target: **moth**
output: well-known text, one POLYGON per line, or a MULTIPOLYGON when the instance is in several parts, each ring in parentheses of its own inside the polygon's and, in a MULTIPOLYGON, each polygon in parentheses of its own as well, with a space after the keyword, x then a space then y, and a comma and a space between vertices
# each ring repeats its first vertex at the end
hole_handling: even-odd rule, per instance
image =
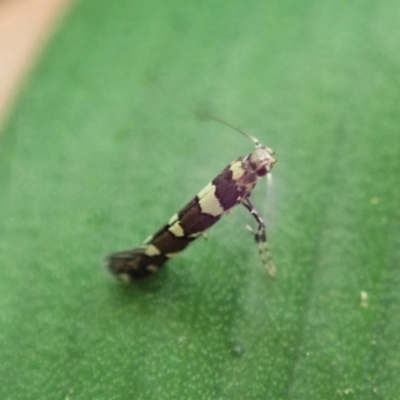
POLYGON ((237 205, 243 205, 251 214, 259 225, 255 231, 248 227, 251 231, 259 248, 261 260, 271 275, 275 275, 275 267, 270 254, 267 243, 266 226, 264 222, 250 200, 250 196, 259 179, 269 174, 277 161, 274 156, 274 151, 270 148, 262 145, 257 139, 238 128, 215 116, 208 117, 228 126, 241 133, 254 143, 254 149, 249 155, 238 157, 233 161, 177 213, 172 216, 168 222, 136 248, 111 254, 108 258, 108 266, 110 271, 119 278, 126 281, 133 281, 150 275, 160 270, 167 261, 178 254, 197 238, 202 235, 225 214, 237 205))

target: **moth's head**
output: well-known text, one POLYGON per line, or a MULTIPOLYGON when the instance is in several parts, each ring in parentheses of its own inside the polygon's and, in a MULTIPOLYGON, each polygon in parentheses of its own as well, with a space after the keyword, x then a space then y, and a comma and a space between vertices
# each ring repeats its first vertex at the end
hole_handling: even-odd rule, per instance
POLYGON ((263 146, 257 143, 255 150, 249 155, 248 160, 251 167, 259 177, 264 176, 270 172, 274 165, 277 161, 274 157, 274 152, 271 148, 263 146))

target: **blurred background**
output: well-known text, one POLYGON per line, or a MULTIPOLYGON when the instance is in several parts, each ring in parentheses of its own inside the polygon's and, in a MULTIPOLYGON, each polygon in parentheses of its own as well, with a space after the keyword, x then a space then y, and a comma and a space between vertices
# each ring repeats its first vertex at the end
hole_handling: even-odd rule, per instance
POLYGON ((46 41, 46 40, 55 28, 57 22, 64 13, 71 2, 70 0, 0 0, 0 129, 5 118, 22 83, 24 75, 28 72, 46 41))

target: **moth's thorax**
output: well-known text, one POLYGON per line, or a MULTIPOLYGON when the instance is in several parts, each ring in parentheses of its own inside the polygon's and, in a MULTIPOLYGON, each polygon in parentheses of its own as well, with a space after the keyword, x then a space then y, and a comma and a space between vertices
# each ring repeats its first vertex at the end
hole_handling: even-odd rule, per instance
POLYGON ((249 169, 253 171, 260 177, 265 175, 270 172, 274 165, 277 161, 274 157, 274 151, 268 147, 257 145, 254 151, 249 155, 245 158, 244 162, 246 162, 249 169))

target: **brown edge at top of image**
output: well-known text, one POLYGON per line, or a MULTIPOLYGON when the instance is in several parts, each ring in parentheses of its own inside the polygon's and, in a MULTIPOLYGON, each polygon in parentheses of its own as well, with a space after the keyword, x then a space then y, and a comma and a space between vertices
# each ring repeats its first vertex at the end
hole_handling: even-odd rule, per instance
POLYGON ((73 0, 0 0, 0 133, 1 135, 3 125, 12 107, 25 76, 30 70, 34 63, 47 39, 51 34, 58 21, 67 11, 73 0))

